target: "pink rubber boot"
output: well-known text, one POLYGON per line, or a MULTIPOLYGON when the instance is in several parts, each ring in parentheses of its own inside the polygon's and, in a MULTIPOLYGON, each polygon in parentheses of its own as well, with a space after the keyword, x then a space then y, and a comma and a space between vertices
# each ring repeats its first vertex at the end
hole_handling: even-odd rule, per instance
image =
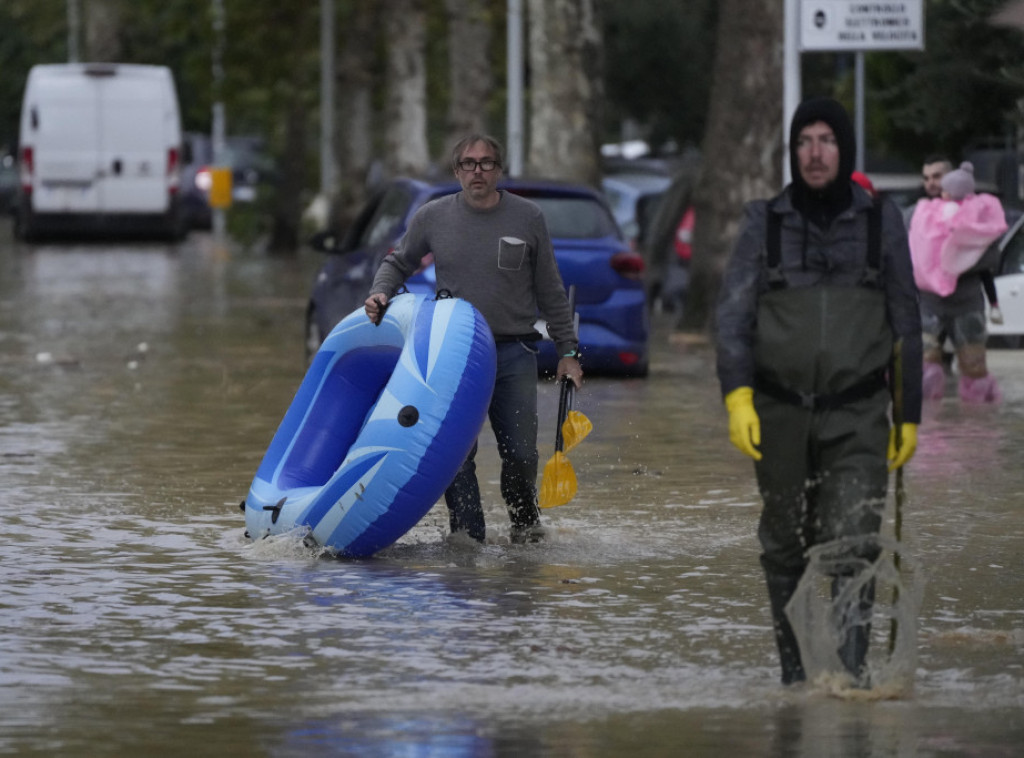
POLYGON ((996 381, 990 374, 982 377, 974 378, 961 376, 959 382, 959 395, 962 402, 972 404, 997 403, 1002 399, 1000 390, 996 381))
POLYGON ((922 392, 924 400, 941 400, 945 391, 945 373, 943 367, 937 363, 926 361, 923 365, 922 392))

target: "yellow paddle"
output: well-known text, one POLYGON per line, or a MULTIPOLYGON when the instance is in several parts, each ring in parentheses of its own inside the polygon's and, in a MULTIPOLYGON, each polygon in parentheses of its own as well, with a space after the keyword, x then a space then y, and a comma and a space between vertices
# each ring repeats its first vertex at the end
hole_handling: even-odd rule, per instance
POLYGON ((571 409, 575 386, 571 379, 564 377, 561 386, 554 454, 545 465, 539 495, 539 506, 544 509, 566 504, 575 496, 578 486, 577 478, 571 463, 564 453, 579 443, 593 429, 592 424, 584 414, 571 409))
POLYGON ((593 425, 589 418, 579 411, 573 410, 569 410, 561 429, 564 446, 564 453, 570 451, 592 431, 593 425))
MULTIPOLYGON (((575 386, 572 380, 563 376, 560 394, 555 443, 555 452, 544 467, 538 502, 540 508, 549 508, 566 504, 575 496, 578 486, 577 478, 571 463, 565 454, 589 434, 593 427, 589 419, 583 414, 572 409, 575 386)), ((567 293, 570 311, 573 317, 574 332, 578 335, 579 316, 575 311, 575 285, 570 285, 567 293)))

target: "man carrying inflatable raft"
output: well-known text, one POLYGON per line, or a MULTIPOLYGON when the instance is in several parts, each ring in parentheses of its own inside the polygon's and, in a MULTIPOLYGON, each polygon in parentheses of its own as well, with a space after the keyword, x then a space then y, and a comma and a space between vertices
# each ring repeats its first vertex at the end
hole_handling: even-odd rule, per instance
POLYGON ((332 331, 318 352, 257 473, 245 505, 247 532, 254 539, 304 526, 316 542, 350 556, 369 555, 393 543, 428 512, 443 491, 452 529, 482 543, 486 524, 475 470, 476 436, 489 416, 501 460, 500 490, 508 508, 513 542, 536 541, 541 533, 536 487, 537 469, 537 312, 544 318, 561 357, 555 379, 569 378, 578 388, 583 380, 572 316, 543 215, 533 202, 496 188, 502 174, 502 147, 493 137, 475 134, 461 139, 452 152, 452 168, 463 190, 425 204, 411 219, 407 233, 378 269, 363 314, 351 313, 332 331), (428 252, 433 254, 438 292, 452 297, 435 299, 396 293, 428 252))

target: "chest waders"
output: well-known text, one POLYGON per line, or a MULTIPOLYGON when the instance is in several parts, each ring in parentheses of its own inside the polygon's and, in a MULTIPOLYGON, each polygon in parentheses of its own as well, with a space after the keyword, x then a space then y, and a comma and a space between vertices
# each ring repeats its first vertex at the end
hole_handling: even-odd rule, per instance
MULTIPOLYGON (((797 641, 784 610, 807 566, 807 548, 849 537, 849 546, 835 552, 833 594, 879 555, 877 540, 888 481, 886 457, 889 427, 885 373, 892 357, 892 335, 880 280, 880 215, 875 205, 868 215, 868 251, 864 273, 858 286, 822 284, 790 288, 781 272, 780 216, 769 209, 766 242, 766 262, 771 289, 759 297, 755 349, 755 406, 761 421, 763 458, 755 465, 759 489, 764 502, 758 532, 785 684, 805 677, 797 641)), ((841 615, 854 617, 839 651, 840 658, 853 675, 860 676, 866 654, 873 584, 841 615)))

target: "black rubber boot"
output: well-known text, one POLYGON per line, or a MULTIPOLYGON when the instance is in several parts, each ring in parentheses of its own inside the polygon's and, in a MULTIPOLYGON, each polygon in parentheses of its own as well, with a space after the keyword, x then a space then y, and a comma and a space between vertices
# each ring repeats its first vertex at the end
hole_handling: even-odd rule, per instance
POLYGON ((766 574, 766 579, 771 607, 774 632, 779 653, 782 672, 781 680, 784 685, 805 681, 806 677, 796 636, 785 613, 785 607, 794 593, 799 583, 800 576, 777 574, 766 574))
MULTIPOLYGON (((875 584, 873 580, 862 587, 857 598, 847 603, 845 607, 836 609, 839 626, 837 631, 840 644, 837 652, 844 667, 853 677, 855 686, 866 688, 870 686, 867 665, 867 654, 869 646, 871 629, 871 617, 874 599, 875 584)), ((853 580, 849 578, 839 577, 833 581, 833 599, 838 597, 845 583, 853 580)))
POLYGON ((450 529, 453 534, 465 532, 473 539, 481 543, 485 541, 486 534, 485 521, 481 501, 479 487, 475 472, 475 463, 471 459, 466 461, 457 473, 452 483, 445 492, 445 500, 449 510, 450 529))

